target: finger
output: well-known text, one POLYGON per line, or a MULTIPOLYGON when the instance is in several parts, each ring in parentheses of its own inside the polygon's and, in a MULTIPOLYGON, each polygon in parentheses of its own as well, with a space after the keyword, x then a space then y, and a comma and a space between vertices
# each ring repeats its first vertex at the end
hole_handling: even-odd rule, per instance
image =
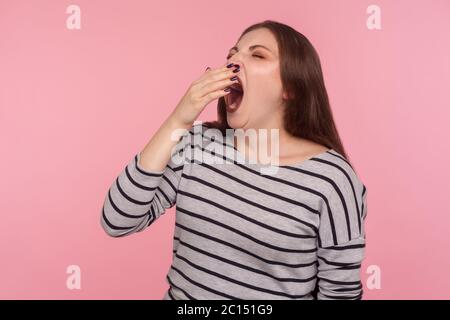
POLYGON ((236 78, 232 80, 232 78, 228 78, 218 81, 211 82, 205 85, 204 87, 200 88, 198 93, 200 97, 202 97, 210 93, 221 89, 225 89, 227 87, 232 85, 233 84, 238 82, 237 77, 236 78))
POLYGON ((231 64, 224 64, 222 67, 214 69, 208 69, 195 81, 192 83, 195 84, 202 83, 201 86, 204 86, 205 83, 203 83, 204 80, 209 78, 210 75, 213 78, 210 80, 215 81, 220 80, 224 78, 223 74, 227 74, 232 75, 232 70, 234 70, 235 69, 234 64, 229 63, 231 64))
MULTIPOLYGON (((220 83, 220 82, 225 80, 229 80, 233 78, 236 78, 240 71, 236 69, 229 69, 217 74, 211 74, 202 81, 201 81, 199 86, 201 90, 202 89, 209 86, 214 83, 220 83)), ((237 81, 237 78, 236 80, 233 81, 237 81)))
POLYGON ((220 67, 215 69, 211 69, 211 73, 215 74, 220 73, 224 71, 231 70, 229 69, 233 70, 234 69, 236 65, 232 63, 225 63, 220 67))
POLYGON ((221 97, 225 96, 231 92, 232 91, 224 91, 223 89, 219 89, 208 93, 199 100, 203 101, 201 103, 206 106, 207 105, 212 101, 221 97))
POLYGON ((212 71, 205 75, 205 77, 197 83, 197 87, 201 90, 207 86, 211 83, 218 82, 228 79, 232 78, 238 74, 241 71, 235 68, 230 68, 232 69, 226 68, 228 69, 224 70, 219 73, 213 74, 212 71))

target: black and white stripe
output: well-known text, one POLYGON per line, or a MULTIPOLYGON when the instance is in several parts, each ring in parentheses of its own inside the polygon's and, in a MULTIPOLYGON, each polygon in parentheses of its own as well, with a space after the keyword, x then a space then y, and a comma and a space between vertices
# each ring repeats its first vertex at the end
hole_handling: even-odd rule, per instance
POLYGON ((176 205, 173 261, 167 275, 167 281, 170 287, 163 299, 361 299, 363 291, 360 276, 365 247, 364 221, 367 215, 367 189, 346 159, 333 149, 296 165, 280 167, 276 175, 262 175, 258 165, 238 163, 227 157, 226 150, 236 150, 228 140, 218 138, 204 126, 195 124, 178 144, 177 151, 180 155, 184 152, 185 162, 181 164, 171 160, 162 172, 143 170, 139 165, 140 153, 136 154, 114 181, 107 193, 101 214, 101 224, 106 233, 114 237, 126 236, 144 230, 169 209, 176 205), (198 161, 196 154, 228 161, 221 164, 198 161), (208 146, 198 144, 199 139, 208 146))

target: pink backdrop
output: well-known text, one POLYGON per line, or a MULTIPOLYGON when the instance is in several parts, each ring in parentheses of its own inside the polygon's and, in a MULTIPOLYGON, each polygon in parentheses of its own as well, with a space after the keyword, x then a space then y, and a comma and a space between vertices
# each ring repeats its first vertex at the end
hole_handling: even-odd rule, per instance
MULTIPOLYGON (((0 215, 0 298, 80 299, 85 298, 161 299, 167 287, 165 276, 171 262, 174 207, 145 232, 117 239, 106 236, 99 223, 100 210, 108 187, 133 154, 142 148, 177 103, 191 82, 209 66, 217 67, 225 62, 226 53, 246 26, 267 18, 291 25, 309 38, 319 53, 336 122, 347 150, 368 190, 367 251, 362 273, 366 299, 450 298, 450 239, 449 224, 450 102, 450 4, 449 0, 419 1, 226 1, 68 1, 36 1, 0 0, 0 138, 1 144, 0 215), (66 27, 67 9, 73 3, 81 8, 81 30, 71 30, 66 27), (368 5, 377 4, 381 10, 381 30, 369 30, 366 25, 368 5), (69 289, 66 285, 69 265, 78 265, 81 271, 81 289, 69 289), (378 266, 381 271, 381 289, 366 288, 369 266, 378 266)), ((198 120, 215 119, 216 102, 207 107, 198 120)))

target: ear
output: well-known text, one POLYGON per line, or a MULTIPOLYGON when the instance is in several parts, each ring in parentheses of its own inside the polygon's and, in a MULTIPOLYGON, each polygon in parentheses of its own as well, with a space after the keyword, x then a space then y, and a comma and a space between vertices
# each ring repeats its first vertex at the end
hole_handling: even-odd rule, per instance
POLYGON ((283 100, 289 100, 293 98, 293 96, 289 94, 285 91, 284 90, 282 96, 283 100))

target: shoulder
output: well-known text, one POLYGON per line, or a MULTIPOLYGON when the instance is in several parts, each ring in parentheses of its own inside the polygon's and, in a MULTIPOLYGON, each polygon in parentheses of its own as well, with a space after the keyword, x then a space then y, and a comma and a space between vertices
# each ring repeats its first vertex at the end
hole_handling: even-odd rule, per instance
POLYGON ((202 122, 197 121, 188 129, 184 129, 183 128, 184 132, 180 138, 176 148, 180 153, 183 149, 185 151, 194 150, 194 149, 202 151, 209 150, 216 150, 221 151, 226 145, 225 137, 219 129, 214 127, 211 127, 206 124, 202 122))
POLYGON ((197 140, 197 139, 201 139, 204 135, 206 127, 203 123, 195 122, 194 123, 189 129, 180 129, 183 131, 180 136, 178 141, 178 145, 185 147, 189 145, 194 145, 197 140))
POLYGON ((316 172, 324 179, 325 179, 335 187, 329 192, 330 196, 333 192, 343 191, 341 192, 348 193, 354 189, 362 192, 365 187, 364 184, 356 170, 355 164, 353 164, 341 154, 333 149, 329 149, 310 159, 314 162, 316 172))
POLYGON ((200 121, 196 121, 185 133, 186 136, 200 136, 204 138, 208 138, 214 140, 214 138, 224 137, 220 129, 210 125, 209 126, 209 122, 205 123, 200 121))
POLYGON ((202 144, 203 148, 204 147, 211 145, 217 146, 215 145, 224 146, 226 142, 226 137, 222 131, 218 127, 214 126, 211 122, 196 122, 191 128, 189 132, 190 136, 194 138, 192 141, 193 144, 198 145, 202 144))
POLYGON ((317 171, 327 181, 329 186, 323 196, 320 211, 321 212, 322 238, 323 243, 327 245, 334 245, 346 242, 361 236, 364 232, 363 220, 367 206, 366 202, 367 188, 355 170, 354 165, 349 162, 344 156, 332 149, 312 159, 317 163, 317 171))

